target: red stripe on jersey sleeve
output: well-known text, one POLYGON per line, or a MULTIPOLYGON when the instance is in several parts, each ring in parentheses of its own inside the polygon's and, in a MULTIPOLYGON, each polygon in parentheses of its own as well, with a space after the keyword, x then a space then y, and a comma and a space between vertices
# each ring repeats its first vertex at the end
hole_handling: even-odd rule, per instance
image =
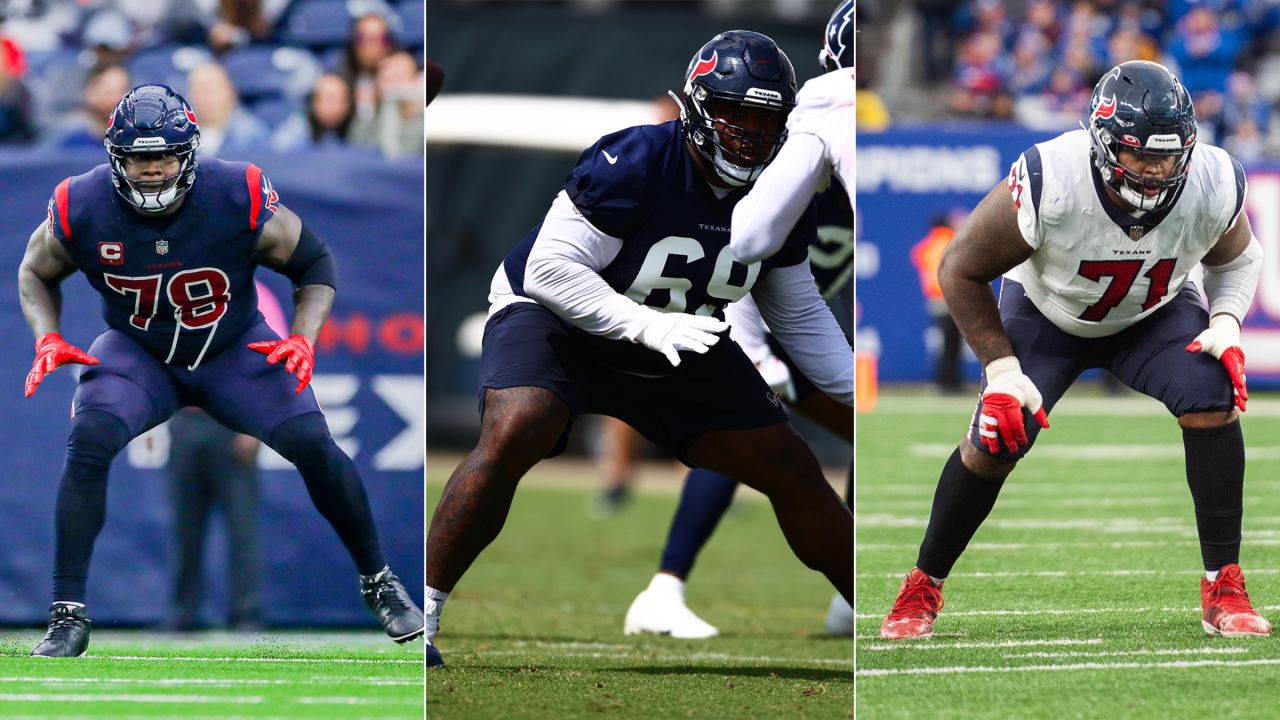
POLYGON ((55 188, 55 203, 57 207, 58 218, 64 233, 64 239, 70 242, 71 236, 68 213, 69 189, 70 178, 66 178, 55 188))
POLYGON ((249 191, 250 203, 249 226, 251 231, 256 229, 258 225, 258 219, 261 208, 261 183, 262 173, 261 169, 250 162, 245 173, 249 191))

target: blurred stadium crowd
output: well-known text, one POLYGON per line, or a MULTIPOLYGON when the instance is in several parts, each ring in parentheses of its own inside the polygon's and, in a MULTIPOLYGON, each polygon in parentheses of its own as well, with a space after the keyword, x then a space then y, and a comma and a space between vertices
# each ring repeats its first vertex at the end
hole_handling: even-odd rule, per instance
POLYGON ((865 81, 880 94, 868 93, 868 107, 859 109, 868 129, 888 123, 888 115, 955 116, 1013 120, 1037 128, 1069 128, 1087 113, 1092 87, 1105 71, 1121 62, 1140 58, 1164 63, 1176 72, 1193 96, 1203 140, 1223 146, 1245 163, 1280 154, 1280 3, 1264 0, 918 0, 911 4, 880 1, 859 3, 859 75, 863 81, 864 57, 872 61, 865 81), (895 97, 885 89, 893 58, 904 60, 914 78, 895 78, 927 89, 928 100, 895 97), (873 43, 884 52, 864 53, 862 41, 880 35, 873 43), (909 43, 886 41, 890 36, 912 39, 909 43))
POLYGON ((7 0, 0 7, 0 146, 100 147, 108 114, 122 95, 133 85, 149 82, 169 83, 192 103, 201 124, 203 154, 234 156, 263 151, 286 153, 324 147, 354 146, 392 157, 423 154, 423 92, 424 0, 29 0, 7 0))

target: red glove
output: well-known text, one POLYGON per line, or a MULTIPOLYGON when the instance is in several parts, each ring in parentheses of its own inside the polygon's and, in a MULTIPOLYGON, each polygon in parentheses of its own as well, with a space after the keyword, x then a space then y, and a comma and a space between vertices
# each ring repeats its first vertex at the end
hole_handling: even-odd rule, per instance
POLYGON ((43 335, 35 342, 36 356, 31 369, 26 378, 25 385, 25 397, 31 397, 46 375, 64 364, 72 363, 94 365, 100 362, 99 358, 89 355, 84 351, 66 342, 58 332, 51 332, 43 335))
POLYGON ((1024 406, 1031 412, 1042 429, 1049 427, 1040 392, 1029 378, 1022 373, 1018 359, 1013 356, 1006 356, 993 361, 986 366, 985 372, 987 384, 982 398, 978 426, 980 440, 990 453, 999 454, 1001 439, 1010 453, 1016 453, 1020 447, 1028 446, 1029 442, 1024 425, 1022 411, 1024 406))
POLYGON ((312 342, 303 335, 295 334, 286 339, 251 343, 246 346, 250 349, 268 355, 267 362, 274 364, 287 357, 285 367, 286 371, 297 376, 299 382, 294 394, 300 394, 310 382, 314 365, 314 348, 312 342))
MULTIPOLYGON (((979 434, 981 441, 992 454, 998 454, 1000 450, 1000 441, 1003 440, 1010 453, 1016 453, 1019 448, 1029 444, 1023 420, 1022 405, 1014 396, 1003 393, 991 393, 983 396, 979 420, 979 434)), ((1042 428, 1049 428, 1046 414, 1042 406, 1035 411, 1034 417, 1042 428)))
POLYGON ((1246 383, 1244 354, 1239 344, 1240 324, 1233 316, 1226 314, 1217 314, 1212 317, 1208 328, 1199 334, 1184 350, 1194 353, 1205 352, 1220 360, 1226 369, 1234 388, 1234 404, 1241 411, 1245 410, 1248 397, 1246 383))

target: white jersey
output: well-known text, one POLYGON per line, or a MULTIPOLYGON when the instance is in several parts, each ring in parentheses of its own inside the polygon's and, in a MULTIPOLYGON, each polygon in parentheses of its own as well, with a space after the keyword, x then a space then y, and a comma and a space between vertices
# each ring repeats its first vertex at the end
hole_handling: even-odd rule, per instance
POLYGON ((823 74, 805 82, 797 96, 797 105, 789 115, 787 124, 789 137, 805 134, 816 136, 824 145, 828 164, 850 194, 851 202, 854 185, 855 126, 855 105, 856 87, 853 67, 823 74))
POLYGON ((1035 146, 1019 157, 1010 170, 1009 188, 1015 202, 1021 235, 1034 250, 1030 258, 1005 275, 1023 285, 1027 296, 1046 317, 1065 332, 1082 337, 1103 337, 1132 326, 1178 295, 1192 270, 1235 220, 1243 204, 1246 185, 1242 167, 1221 148, 1199 143, 1193 152, 1185 185, 1170 208, 1134 216, 1115 206, 1105 194, 1105 188, 1090 157, 1090 140, 1085 130, 1076 130, 1035 146))
POLYGON ((834 171, 848 193, 853 207, 855 136, 855 105, 856 89, 853 68, 826 73, 806 82, 797 95, 797 105, 789 114, 787 124, 788 138, 776 157, 756 181, 751 192, 736 205, 732 217, 731 247, 738 258, 747 262, 756 262, 777 252, 814 195, 826 187, 830 176, 834 171))

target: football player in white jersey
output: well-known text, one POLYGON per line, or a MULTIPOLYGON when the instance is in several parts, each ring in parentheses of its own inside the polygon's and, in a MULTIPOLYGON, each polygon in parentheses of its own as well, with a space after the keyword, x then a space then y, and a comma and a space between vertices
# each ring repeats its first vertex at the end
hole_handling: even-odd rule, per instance
POLYGON ((730 246, 736 256, 744 262, 755 262, 776 253, 809 204, 815 193, 824 190, 833 171, 838 176, 853 206, 855 133, 854 0, 845 0, 836 9, 828 22, 819 60, 827 72, 806 82, 801 89, 787 122, 788 139, 774 160, 756 182, 751 193, 734 207, 730 246))
POLYGON ((1194 108, 1182 84, 1162 65, 1135 60, 1113 68, 1096 85, 1086 126, 1027 150, 1012 167, 1009 177, 979 204, 944 255, 938 276, 947 304, 969 344, 985 366, 982 395, 968 435, 943 468, 916 566, 907 576, 880 632, 883 639, 928 638, 942 603, 941 584, 994 504, 1003 481, 1048 423, 1048 413, 1081 371, 1105 367, 1131 388, 1162 401, 1181 427, 1205 575, 1201 582, 1202 626, 1209 635, 1268 636, 1272 626, 1251 607, 1239 564, 1245 451, 1238 416, 1248 400, 1239 332, 1260 276, 1262 252, 1242 209, 1246 186, 1243 168, 1222 149, 1197 142, 1194 108), (1208 309, 1187 276, 1197 263, 1203 266, 1208 309), (1003 274, 998 304, 989 284, 1003 274))

